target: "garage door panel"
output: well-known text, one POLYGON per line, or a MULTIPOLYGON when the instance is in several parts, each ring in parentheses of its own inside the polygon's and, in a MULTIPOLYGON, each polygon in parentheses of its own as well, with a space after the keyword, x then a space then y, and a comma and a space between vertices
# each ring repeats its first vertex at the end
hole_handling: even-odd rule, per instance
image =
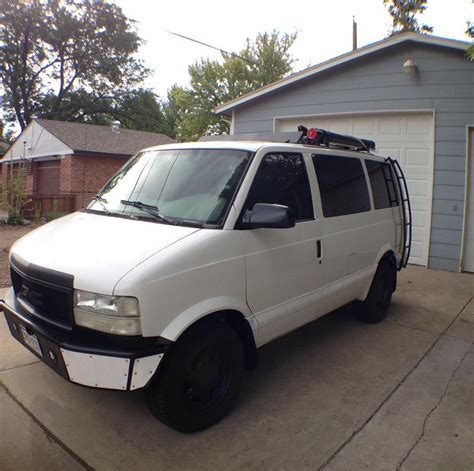
POLYGON ((413 261, 420 263, 423 258, 423 254, 424 246, 423 241, 419 241, 413 240, 412 243, 410 258, 414 259, 410 262, 413 263, 413 261))
POLYGON ((415 115, 411 116, 406 116, 406 130, 407 136, 421 136, 432 137, 433 129, 431 121, 426 119, 426 115, 415 115))
MULTIPOLYGON (((377 145, 376 152, 378 152, 376 153, 385 157, 390 157, 399 161, 402 163, 402 149, 398 148, 391 147, 385 147, 377 145)), ((377 143, 377 137, 375 137, 376 141, 376 145, 377 143)))
POLYGON ((354 121, 353 131, 354 135, 358 136, 371 137, 375 135, 375 124, 373 119, 366 118, 362 118, 359 120, 354 121))
POLYGON ((407 179, 422 181, 430 181, 431 179, 427 177, 427 167, 423 166, 416 166, 403 164, 403 168, 405 175, 407 179))
MULTIPOLYGON (((417 197, 426 197, 428 194, 429 189, 428 186, 428 182, 425 181, 412 178, 406 178, 409 190, 409 192, 410 196, 417 197)), ((415 199, 412 201, 415 202, 415 199)))
POLYGON ((426 226, 426 212, 424 211, 416 210, 412 210, 412 214, 413 226, 414 229, 424 229, 426 226))
POLYGON ((344 134, 348 134, 352 133, 352 130, 350 130, 349 125, 349 121, 347 120, 343 120, 339 121, 332 121, 328 122, 326 130, 336 133, 344 134))
POLYGON ((389 156, 399 161, 405 174, 410 195, 413 214, 413 243, 410 263, 427 265, 428 261, 432 198, 433 186, 433 140, 434 134, 433 117, 431 113, 378 114, 373 113, 364 116, 307 118, 281 120, 278 127, 282 131, 289 131, 294 130, 296 121, 308 127, 317 127, 335 132, 357 135, 357 137, 373 139, 376 144, 376 153, 385 157, 389 156))
POLYGON ((402 133, 402 127, 403 123, 399 118, 395 117, 389 118, 381 119, 379 123, 379 136, 400 136, 402 133))
POLYGON ((430 162, 429 149, 425 148, 407 148, 405 153, 406 157, 405 165, 416 166, 423 166, 428 167, 430 162))

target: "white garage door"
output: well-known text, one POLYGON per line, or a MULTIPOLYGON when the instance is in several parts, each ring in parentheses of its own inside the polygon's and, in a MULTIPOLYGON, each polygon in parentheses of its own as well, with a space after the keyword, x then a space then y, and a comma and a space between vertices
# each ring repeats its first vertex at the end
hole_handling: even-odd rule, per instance
POLYGON ((276 131, 295 131, 299 123, 309 127, 316 127, 339 133, 353 135, 374 140, 377 146, 376 153, 385 157, 389 156, 399 160, 406 177, 412 205, 413 223, 413 240, 410 264, 428 265, 429 244, 431 217, 433 178, 433 167, 434 155, 433 148, 434 134, 433 115, 429 113, 405 113, 403 114, 371 114, 344 116, 289 118, 277 118, 275 122, 276 131))
POLYGON ((463 267, 464 271, 474 272, 474 130, 471 129, 469 134, 470 154, 468 172, 468 188, 467 195, 468 195, 465 212, 466 212, 464 243, 464 247, 463 251, 464 255, 463 267))

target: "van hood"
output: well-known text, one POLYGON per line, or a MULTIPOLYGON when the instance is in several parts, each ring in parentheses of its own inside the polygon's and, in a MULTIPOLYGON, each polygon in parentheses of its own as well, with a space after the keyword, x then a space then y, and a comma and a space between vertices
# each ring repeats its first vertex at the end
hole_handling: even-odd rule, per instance
POLYGON ((10 254, 20 257, 27 263, 73 275, 75 288, 111 295, 118 281, 129 271, 149 257, 201 229, 197 228, 171 225, 82 212, 78 212, 49 223, 35 230, 23 237, 12 246, 10 254))

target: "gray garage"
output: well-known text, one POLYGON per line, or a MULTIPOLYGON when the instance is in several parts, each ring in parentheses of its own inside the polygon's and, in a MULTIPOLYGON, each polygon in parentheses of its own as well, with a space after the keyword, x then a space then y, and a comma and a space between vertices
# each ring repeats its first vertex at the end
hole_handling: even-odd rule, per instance
POLYGON ((469 43, 413 33, 404 33, 364 47, 309 68, 220 106, 216 112, 232 119, 231 132, 235 134, 274 131, 295 131, 298 123, 375 140, 378 154, 397 158, 401 163, 407 177, 413 208, 413 244, 410 262, 414 264, 453 271, 474 271, 474 174, 472 153, 474 145, 474 64, 464 55, 469 43))

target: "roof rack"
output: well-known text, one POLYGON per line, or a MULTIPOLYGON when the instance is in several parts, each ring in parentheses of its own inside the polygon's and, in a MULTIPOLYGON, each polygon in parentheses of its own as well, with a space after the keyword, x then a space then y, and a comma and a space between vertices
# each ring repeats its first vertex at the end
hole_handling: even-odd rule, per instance
POLYGON ((228 135, 206 136, 202 136, 199 140, 200 142, 207 141, 260 141, 286 143, 293 143, 317 146, 324 146, 330 148, 339 148, 357 151, 362 151, 369 152, 375 149, 375 143, 370 140, 339 134, 316 128, 307 128, 300 125, 297 132, 280 132, 274 133, 270 132, 262 133, 252 133, 228 135))
POLYGON ((298 131, 302 133, 297 143, 320 146, 344 148, 353 150, 370 152, 371 150, 375 150, 375 142, 370 140, 339 134, 316 128, 312 128, 308 129, 302 125, 298 126, 298 131))

